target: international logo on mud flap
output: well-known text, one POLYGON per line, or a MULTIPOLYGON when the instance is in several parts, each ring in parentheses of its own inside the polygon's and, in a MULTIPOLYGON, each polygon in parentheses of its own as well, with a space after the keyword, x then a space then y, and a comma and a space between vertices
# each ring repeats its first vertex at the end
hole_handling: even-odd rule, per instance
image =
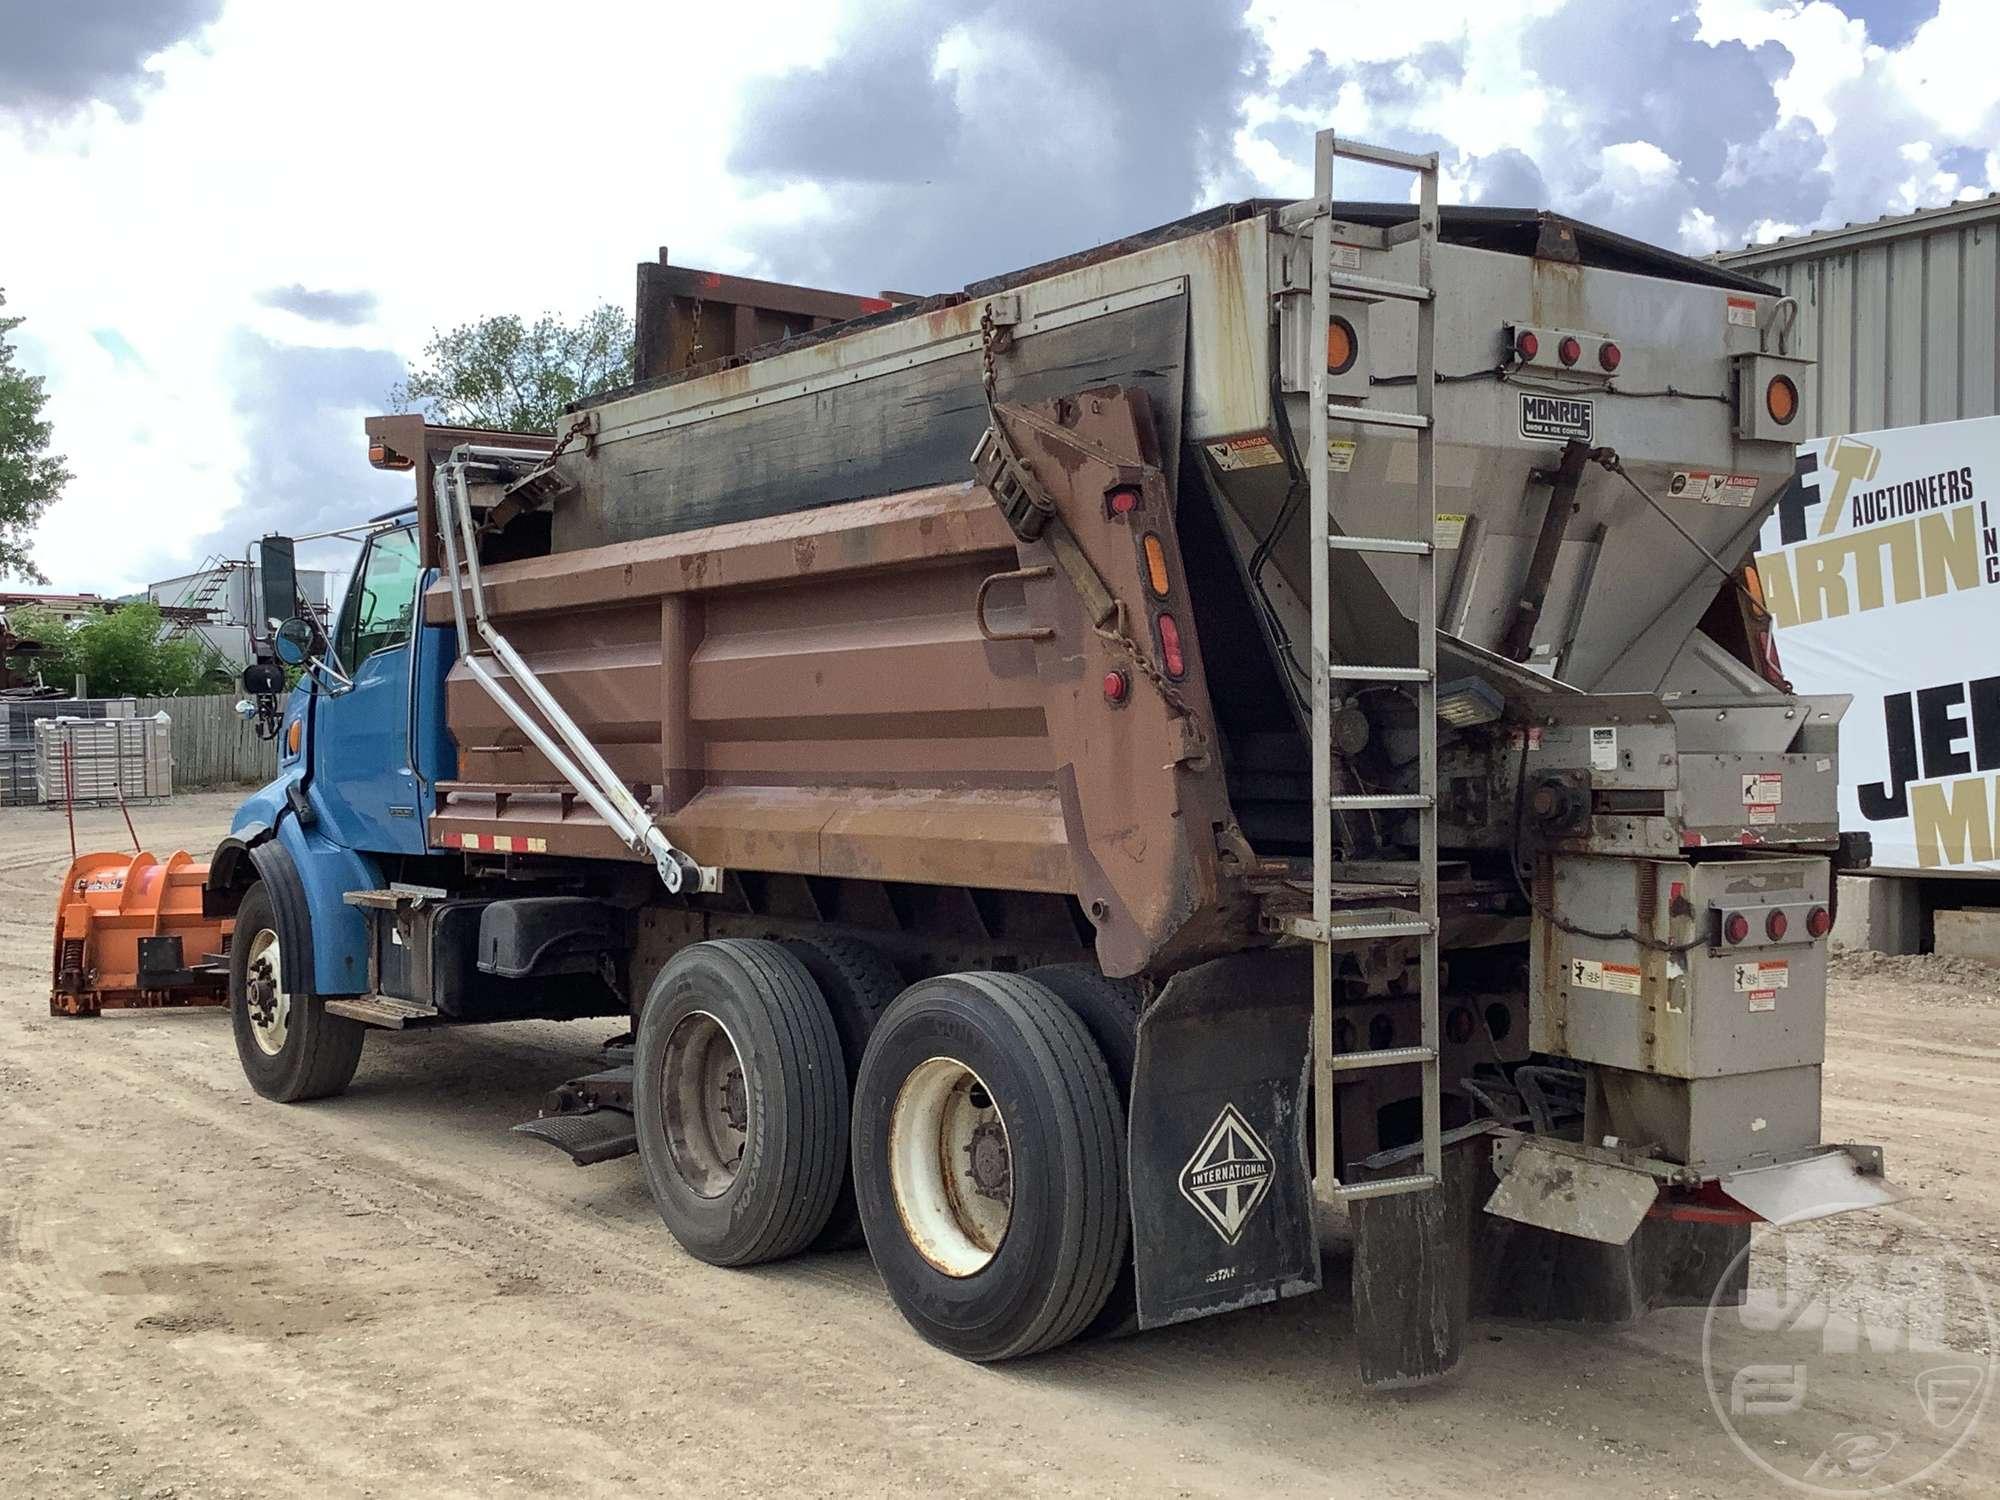
POLYGON ((1233 1104, 1226 1104, 1179 1175, 1180 1192, 1227 1244, 1234 1245, 1240 1237, 1246 1222, 1268 1193, 1273 1177, 1272 1157, 1262 1140, 1233 1104))

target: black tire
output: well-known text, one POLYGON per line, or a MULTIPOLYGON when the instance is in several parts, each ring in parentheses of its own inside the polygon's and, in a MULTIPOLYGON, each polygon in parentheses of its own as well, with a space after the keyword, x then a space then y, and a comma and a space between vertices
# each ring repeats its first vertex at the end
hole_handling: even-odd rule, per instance
POLYGON ((1128 1102, 1136 1059, 1137 1027, 1144 1000, 1142 987, 1132 979, 1109 979, 1093 966, 1085 964, 1066 964, 1041 967, 1027 971, 1026 976, 1051 988, 1081 1019, 1104 1058, 1122 1102, 1128 1102))
POLYGON ((263 1097, 288 1104, 342 1093, 356 1072, 367 1030, 363 1023, 326 1013, 324 999, 309 993, 279 997, 262 987, 279 985, 283 977, 269 960, 279 927, 270 890, 260 881, 249 888, 239 906, 230 945, 229 999, 234 1039, 243 1071, 252 1088, 263 1097), (282 1034, 273 1030, 279 1004, 285 1009, 282 1034), (257 966, 258 993, 252 996, 252 964, 257 966))
MULTIPOLYGON (((1082 1023, 1051 989, 1021 975, 970 973, 927 979, 908 989, 881 1019, 864 1061, 855 1101, 853 1168, 858 1200, 871 1254, 893 1300, 916 1330, 936 1346, 976 1362, 996 1361, 1041 1352, 1071 1339, 1099 1313, 1126 1257, 1128 1233, 1124 1171, 1124 1112, 1107 1066, 1082 1023), (905 1086, 940 1061, 972 1076, 968 1099, 986 1098, 1003 1125, 1010 1186, 1006 1222, 983 1263, 954 1275, 913 1242, 890 1165, 892 1127, 905 1086)), ((899 1139, 910 1161, 952 1159, 917 1132, 899 1139)), ((933 1201, 970 1201, 947 1190, 933 1201)))
POLYGON ((800 959, 775 942, 731 939, 699 943, 682 950, 659 972, 640 1016, 634 1060, 634 1114, 640 1161, 661 1218, 684 1250, 710 1264, 739 1267, 789 1256, 806 1247, 827 1223, 843 1173, 842 1145, 848 1128, 848 1085, 837 1034, 825 1000, 800 959), (732 1050, 741 1097, 719 1106, 724 1112, 741 1107, 740 1154, 720 1171, 701 1176, 710 1146, 734 1144, 685 1123, 684 1095, 666 1075, 671 1043, 676 1051, 676 1081, 692 1074, 686 1051, 708 1036, 712 1023, 732 1050))
MULTIPOLYGON (((1137 1026, 1144 1001, 1143 989, 1135 980, 1107 978, 1091 964, 1066 964, 1030 969, 1026 977, 1041 982, 1056 993, 1083 1022, 1105 1060, 1122 1104, 1129 1108, 1136 1057, 1137 1026)), ((1137 1331, 1136 1269, 1128 1246, 1121 1260, 1119 1274, 1100 1311, 1078 1336, 1085 1339, 1125 1336, 1137 1331)), ((1124 1152, 1127 1144, 1121 1137, 1120 1150, 1124 1152)), ((1129 1201, 1124 1206, 1129 1222, 1129 1201)))
MULTIPOLYGON (((783 944, 806 967, 825 999, 838 1034, 850 1099, 870 1037, 880 1017, 904 987, 900 975, 879 950, 862 941, 844 936, 816 934, 808 938, 787 938, 783 944)), ((859 1249, 865 1242, 851 1179, 843 1151, 839 1189, 831 1215, 811 1248, 822 1250, 859 1249)))

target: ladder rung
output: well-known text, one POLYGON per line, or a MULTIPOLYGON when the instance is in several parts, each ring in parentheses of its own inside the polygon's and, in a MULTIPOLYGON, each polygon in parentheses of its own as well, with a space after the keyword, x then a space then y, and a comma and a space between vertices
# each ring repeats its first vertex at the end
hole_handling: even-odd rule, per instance
POLYGON ((1359 922, 1336 921, 1323 925, 1304 915, 1294 915, 1276 918, 1275 927, 1286 934, 1312 942, 1335 943, 1370 940, 1382 938, 1429 935, 1433 930, 1430 923, 1418 917, 1399 914, 1393 917, 1359 922))
POLYGON ((1334 293, 1349 293, 1362 298, 1381 298, 1419 302, 1430 302, 1434 295, 1432 289, 1419 285, 1356 275, 1335 274, 1329 282, 1334 293))
POLYGON ((1394 538, 1383 538, 1360 536, 1347 536, 1335 534, 1328 537, 1328 546, 1334 550, 1426 556, 1433 552, 1433 544, 1428 541, 1394 538))
POLYGON ((1330 1069, 1337 1072, 1390 1067, 1429 1062, 1436 1058, 1435 1049, 1423 1046, 1414 1046, 1334 1055, 1328 1061, 1330 1069))
POLYGON ((1429 808, 1433 803, 1429 794, 1371 794, 1335 794, 1328 799, 1329 809, 1337 811, 1402 810, 1419 810, 1429 808))
POLYGON ((1429 1189, 1438 1186, 1438 1178, 1427 1173, 1421 1173, 1358 1183, 1336 1185, 1332 1192, 1335 1197, 1345 1201, 1390 1196, 1429 1189))
POLYGON ((1340 403, 1329 403, 1329 417, 1333 420, 1352 422, 1361 425, 1371 425, 1413 430, 1429 429, 1431 422, 1429 418, 1413 413, 1362 408, 1340 403))
POLYGON ((1331 151, 1335 157, 1399 169, 1421 174, 1436 172, 1439 168, 1438 153, 1417 154, 1354 140, 1336 137, 1331 151))
POLYGON ((1418 667, 1367 665, 1332 663, 1328 667, 1329 676, 1336 680, 1365 681, 1399 681, 1420 682, 1429 681, 1432 675, 1429 670, 1418 667))

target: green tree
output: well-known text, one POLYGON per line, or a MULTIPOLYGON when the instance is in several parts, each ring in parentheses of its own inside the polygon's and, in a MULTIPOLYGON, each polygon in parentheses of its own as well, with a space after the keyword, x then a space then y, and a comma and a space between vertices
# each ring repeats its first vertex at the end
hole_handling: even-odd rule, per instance
POLYGON ((406 380, 392 388, 388 398, 396 410, 424 410, 432 419, 446 424, 531 432, 550 431, 565 404, 632 380, 634 364, 634 332, 631 318, 617 307, 604 303, 572 324, 546 313, 530 324, 514 314, 486 318, 433 334, 406 380))
MULTIPOLYGON (((60 456, 47 453, 53 427, 39 416, 46 399, 42 377, 30 376, 15 365, 14 348, 6 336, 24 320, 0 315, 0 575, 17 574, 40 584, 48 581, 31 559, 28 537, 41 514, 58 496, 71 475, 60 456)), ((0 309, 5 309, 5 294, 0 290, 0 309)))
POLYGON ((98 697, 126 696, 160 697, 183 696, 227 688, 232 677, 225 661, 204 642, 194 635, 172 640, 162 638, 162 615, 157 605, 139 602, 70 622, 53 612, 30 607, 9 611, 9 626, 16 635, 39 642, 41 651, 12 659, 18 668, 39 672, 43 683, 68 689, 79 672, 86 678, 88 691, 98 697))

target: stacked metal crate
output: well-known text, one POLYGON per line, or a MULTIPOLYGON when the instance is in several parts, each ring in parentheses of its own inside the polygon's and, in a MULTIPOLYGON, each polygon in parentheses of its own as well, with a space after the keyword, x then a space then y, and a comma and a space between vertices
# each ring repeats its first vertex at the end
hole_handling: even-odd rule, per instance
POLYGON ((133 719, 137 711, 136 700, 130 697, 91 699, 0 699, 0 806, 30 806, 42 800, 38 785, 36 723, 65 717, 83 720, 133 719))
POLYGON ((164 712, 149 717, 115 716, 99 718, 63 717, 41 718, 34 723, 34 778, 36 799, 46 805, 100 805, 164 799, 172 793, 173 775, 170 717, 164 712))

